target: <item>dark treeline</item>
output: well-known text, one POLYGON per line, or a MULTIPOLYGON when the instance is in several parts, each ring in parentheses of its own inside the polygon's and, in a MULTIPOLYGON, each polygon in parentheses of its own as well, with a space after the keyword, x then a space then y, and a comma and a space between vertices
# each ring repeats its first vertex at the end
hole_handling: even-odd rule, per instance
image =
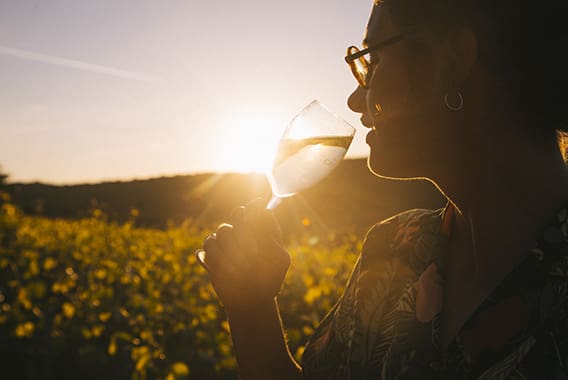
MULTIPOLYGON (((112 220, 123 222, 134 217, 138 226, 164 228, 169 223, 176 224, 188 219, 205 226, 213 226, 226 218, 234 208, 258 197, 269 199, 270 189, 264 176, 256 174, 197 174, 122 182, 108 182, 97 184, 57 186, 39 183, 10 183, 4 188, 11 196, 13 202, 27 214, 76 219, 92 215, 94 210, 100 210, 112 220)), ((375 222, 405 209, 418 207, 435 208, 443 206, 443 199, 430 183, 423 181, 408 181, 400 182, 378 179, 367 170, 365 160, 346 160, 327 178, 312 188, 294 197, 287 199, 277 210, 277 217, 288 233, 309 228, 319 232, 334 231, 362 232, 375 222)))

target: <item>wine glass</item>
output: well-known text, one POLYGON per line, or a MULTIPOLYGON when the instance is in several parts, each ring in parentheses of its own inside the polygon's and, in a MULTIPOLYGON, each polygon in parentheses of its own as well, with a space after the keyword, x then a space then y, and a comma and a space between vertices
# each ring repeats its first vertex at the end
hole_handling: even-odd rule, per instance
POLYGON ((314 100, 292 119, 285 130, 281 138, 271 171, 268 175, 273 195, 266 208, 273 209, 280 204, 283 198, 289 197, 316 184, 334 170, 343 158, 354 136, 355 128, 337 116, 333 114, 316 100, 314 100))
MULTIPOLYGON (((352 141, 355 132, 355 128, 342 119, 333 114, 316 100, 314 100, 295 116, 287 126, 280 140, 271 171, 267 174, 272 190, 272 197, 265 208, 272 210, 277 207, 283 199, 291 196, 314 185, 331 173, 339 165, 352 141)), ((205 267, 204 261, 206 253, 203 249, 198 249, 195 254, 199 262, 205 267)))

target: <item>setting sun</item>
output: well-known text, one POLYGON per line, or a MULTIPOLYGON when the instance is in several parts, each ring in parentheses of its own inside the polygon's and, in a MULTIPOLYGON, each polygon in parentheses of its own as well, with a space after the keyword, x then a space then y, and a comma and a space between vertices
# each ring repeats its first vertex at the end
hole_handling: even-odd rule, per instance
POLYGON ((219 139, 220 143, 218 151, 218 165, 224 171, 249 172, 267 172, 271 167, 277 145, 284 126, 273 118, 266 115, 257 114, 255 115, 239 115, 233 119, 227 122, 228 127, 219 139))

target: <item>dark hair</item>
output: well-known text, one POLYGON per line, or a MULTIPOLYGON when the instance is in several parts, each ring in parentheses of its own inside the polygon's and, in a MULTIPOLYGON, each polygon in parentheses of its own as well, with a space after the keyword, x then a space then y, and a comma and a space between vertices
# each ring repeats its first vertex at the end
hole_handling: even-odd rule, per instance
POLYGON ((385 0, 380 2, 387 6, 396 24, 402 28, 417 28, 426 32, 443 33, 461 25, 468 25, 478 36, 478 47, 479 59, 495 76, 503 88, 515 97, 518 105, 531 125, 544 132, 554 130, 568 131, 568 52, 564 52, 568 47, 568 3, 560 0, 545 0, 541 2, 522 0, 385 0))

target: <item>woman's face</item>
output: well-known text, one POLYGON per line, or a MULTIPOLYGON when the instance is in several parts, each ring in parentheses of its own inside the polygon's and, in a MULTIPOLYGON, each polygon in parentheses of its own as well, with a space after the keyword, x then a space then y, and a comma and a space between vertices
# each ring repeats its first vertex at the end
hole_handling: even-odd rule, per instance
MULTIPOLYGON (((434 51, 416 43, 416 36, 410 36, 371 54, 371 64, 368 89, 358 87, 348 99, 348 106, 354 111, 362 114, 361 120, 363 124, 371 129, 367 137, 367 142, 370 147, 368 165, 371 171, 380 177, 399 178, 414 178, 430 176, 432 166, 440 162, 439 151, 443 150, 448 138, 443 126, 448 124, 444 107, 444 93, 438 89, 440 64, 435 62, 434 51)), ((369 21, 365 45, 372 46, 402 33, 392 21, 387 7, 379 5, 374 7, 369 21)))

